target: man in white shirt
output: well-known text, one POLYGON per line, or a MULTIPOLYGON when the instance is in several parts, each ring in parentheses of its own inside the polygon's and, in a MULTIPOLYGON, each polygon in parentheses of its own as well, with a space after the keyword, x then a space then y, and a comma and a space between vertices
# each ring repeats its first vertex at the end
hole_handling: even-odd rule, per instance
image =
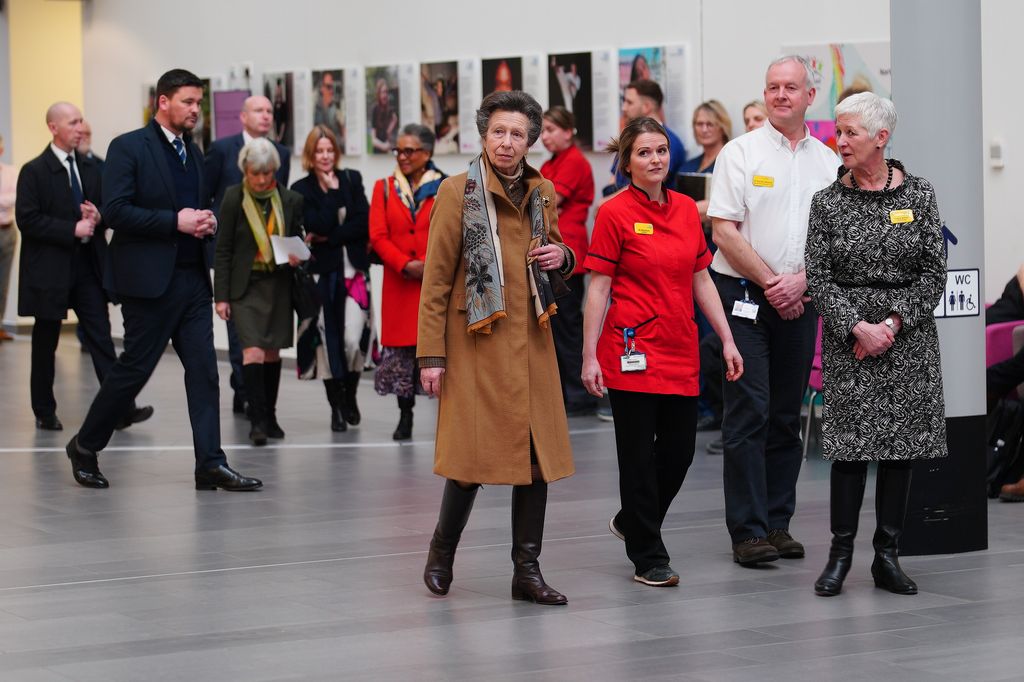
POLYGON ((723 427, 726 521, 732 539, 734 560, 743 565, 804 556, 804 547, 789 534, 789 523, 795 508, 795 486, 801 465, 800 410, 814 352, 817 313, 805 292, 804 251, 812 195, 835 180, 839 158, 823 144, 809 135, 804 115, 814 99, 813 72, 803 59, 788 55, 772 62, 767 71, 764 95, 769 121, 761 128, 728 142, 717 159, 708 214, 713 220, 714 241, 719 249, 712 264, 736 344, 744 359, 745 374, 738 382, 725 382, 723 427))

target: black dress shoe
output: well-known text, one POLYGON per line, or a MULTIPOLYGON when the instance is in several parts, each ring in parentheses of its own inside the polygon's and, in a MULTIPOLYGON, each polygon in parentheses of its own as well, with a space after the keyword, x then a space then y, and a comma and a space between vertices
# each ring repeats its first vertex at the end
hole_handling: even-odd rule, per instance
POLYGON ((151 406, 135 407, 119 421, 115 427, 118 431, 129 427, 134 424, 143 422, 149 419, 153 416, 155 409, 151 406))
POLYGON ((55 414, 42 417, 36 417, 36 426, 38 429, 52 431, 59 431, 64 429, 62 424, 55 414))
POLYGON ((262 481, 256 478, 246 477, 224 464, 215 468, 195 473, 195 489, 200 490, 214 490, 218 488, 229 491, 245 491, 256 490, 262 487, 262 481))
POLYGON ((700 432, 709 431, 716 431, 721 429, 721 420, 712 415, 706 415, 698 419, 696 425, 696 431, 700 432))
POLYGON ((109 488, 109 482, 98 469, 98 460, 96 454, 86 451, 78 446, 77 434, 66 446, 66 451, 72 465, 72 470, 75 481, 85 487, 101 489, 109 488))

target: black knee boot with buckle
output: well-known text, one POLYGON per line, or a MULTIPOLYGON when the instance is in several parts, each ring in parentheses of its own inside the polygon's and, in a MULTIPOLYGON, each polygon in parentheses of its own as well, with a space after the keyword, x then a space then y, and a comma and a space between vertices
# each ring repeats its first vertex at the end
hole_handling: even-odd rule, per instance
POLYGON ((255 446, 263 446, 267 443, 266 424, 266 401, 264 371, 264 365, 260 363, 243 364, 243 374, 248 402, 251 427, 249 437, 251 444, 255 446))
POLYGON ((866 463, 833 462, 831 470, 830 479, 830 520, 832 536, 831 546, 827 565, 814 584, 814 592, 821 596, 835 596, 841 592, 844 580, 851 567, 860 511, 862 504, 866 478, 866 463))
POLYGON ((453 577, 454 555, 463 530, 467 522, 480 486, 476 484, 465 488, 449 478, 445 485, 438 522, 431 541, 424 572, 424 581, 428 589, 435 595, 443 596, 448 593, 453 577))
POLYGON ((331 409, 331 430, 335 432, 344 432, 348 429, 344 417, 342 407, 344 399, 344 392, 340 380, 334 379, 326 379, 323 381, 325 390, 331 409))
POLYGON ((410 439, 412 435, 413 419, 413 409, 415 402, 415 396, 406 398, 399 396, 397 400, 400 411, 400 417, 399 422, 393 434, 393 439, 397 441, 410 439))
POLYGON ((894 467, 881 463, 877 472, 876 505, 877 526, 873 539, 875 558, 870 570, 876 586, 897 594, 910 595, 917 594, 917 585, 903 571, 898 561, 899 545, 903 532, 912 473, 909 463, 899 463, 904 466, 894 467))

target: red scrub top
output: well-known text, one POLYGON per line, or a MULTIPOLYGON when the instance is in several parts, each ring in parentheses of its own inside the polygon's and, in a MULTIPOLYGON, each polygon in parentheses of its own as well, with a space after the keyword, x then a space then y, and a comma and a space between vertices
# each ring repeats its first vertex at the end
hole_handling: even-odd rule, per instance
POLYGON ((649 200, 645 192, 632 185, 603 205, 598 211, 585 268, 611 277, 611 300, 597 348, 597 355, 606 387, 635 392, 695 396, 699 394, 699 364, 697 326, 694 320, 693 275, 709 266, 713 257, 706 244, 695 201, 684 195, 665 189, 666 203, 662 204, 649 200), (622 372, 620 359, 624 351, 623 330, 628 327, 635 329, 636 352, 646 354, 647 370, 639 372, 622 372))
POLYGON ((563 202, 558 208, 558 229, 564 244, 570 247, 577 256, 577 266, 572 274, 582 274, 586 271, 582 267, 583 258, 587 251, 587 235, 586 222, 591 204, 594 198, 594 182, 591 166, 575 144, 553 156, 540 167, 541 175, 553 183, 556 192, 563 197, 563 202))

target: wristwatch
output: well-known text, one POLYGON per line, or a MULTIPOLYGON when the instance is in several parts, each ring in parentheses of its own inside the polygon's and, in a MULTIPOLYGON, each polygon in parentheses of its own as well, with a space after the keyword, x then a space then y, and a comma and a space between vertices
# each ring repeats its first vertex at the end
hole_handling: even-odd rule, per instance
POLYGON ((897 332, 895 320, 890 316, 885 319, 884 322, 888 329, 894 333, 895 335, 897 332))

